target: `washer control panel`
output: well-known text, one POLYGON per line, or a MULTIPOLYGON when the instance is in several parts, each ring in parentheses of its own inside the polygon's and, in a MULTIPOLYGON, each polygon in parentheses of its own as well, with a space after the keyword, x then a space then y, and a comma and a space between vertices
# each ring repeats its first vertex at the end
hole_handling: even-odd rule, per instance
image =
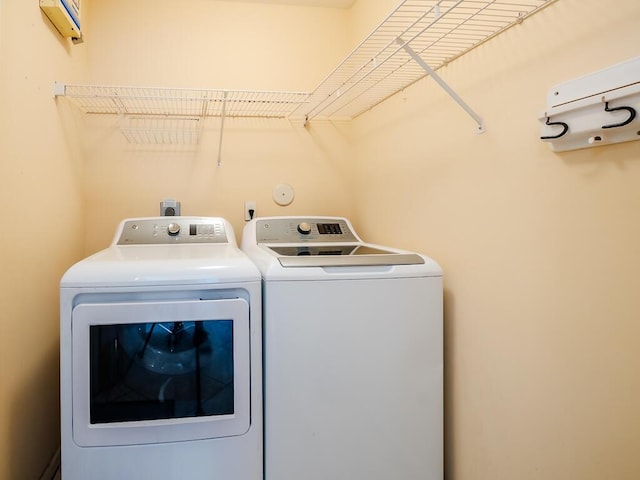
POLYGON ((342 243, 359 242, 345 219, 334 217, 321 218, 299 217, 284 217, 280 218, 268 218, 256 221, 256 243, 290 243, 313 242, 337 242, 342 243))
POLYGON ((228 243, 224 219, 212 217, 194 217, 165 216, 161 217, 132 219, 121 222, 115 243, 119 245, 179 244, 216 243, 228 243))

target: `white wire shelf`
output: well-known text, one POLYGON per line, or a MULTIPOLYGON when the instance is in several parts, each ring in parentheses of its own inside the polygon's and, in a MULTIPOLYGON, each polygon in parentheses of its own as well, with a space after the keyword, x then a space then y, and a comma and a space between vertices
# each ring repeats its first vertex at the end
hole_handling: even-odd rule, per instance
POLYGON ((286 118, 308 98, 309 94, 297 92, 249 91, 164 88, 117 86, 55 84, 54 91, 56 96, 63 95, 84 113, 93 114, 118 114, 138 116, 157 116, 194 117, 204 118, 211 117, 223 117, 286 118))
POLYGON ((301 105, 294 113, 310 120, 317 117, 339 118, 354 118, 427 75, 425 68, 415 61, 407 50, 415 52, 432 70, 436 70, 552 3, 558 0, 405 0, 363 41, 352 52, 311 94, 308 102, 301 105))
POLYGON ((293 92, 214 90, 118 86, 79 85, 54 83, 54 95, 65 97, 84 114, 116 114, 125 117, 120 129, 127 141, 136 144, 150 144, 195 145, 199 143, 204 119, 214 117, 221 118, 220 149, 225 117, 260 118, 286 118, 308 98, 309 93, 293 92))
POLYGON ((313 92, 247 91, 54 84, 54 96, 64 96, 81 111, 88 114, 115 114, 139 118, 184 118, 184 123, 157 122, 163 126, 147 128, 148 122, 138 121, 142 128, 133 127, 123 132, 131 143, 198 143, 203 118, 221 117, 221 140, 225 117, 284 118, 299 118, 307 121, 315 118, 352 119, 379 104, 427 75, 431 75, 478 123, 479 132, 485 131, 481 118, 436 74, 436 70, 558 0, 403 0, 387 17, 334 71, 329 74, 313 92), (172 135, 171 130, 182 127, 182 131, 172 135))

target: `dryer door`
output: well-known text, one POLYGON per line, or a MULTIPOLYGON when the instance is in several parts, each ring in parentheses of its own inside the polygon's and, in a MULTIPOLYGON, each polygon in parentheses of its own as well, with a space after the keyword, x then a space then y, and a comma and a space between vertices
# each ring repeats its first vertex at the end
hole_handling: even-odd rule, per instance
POLYGON ((250 362, 249 307, 247 301, 239 299, 79 304, 73 310, 72 318, 73 396, 73 438, 79 446, 96 446, 156 443, 232 436, 246 434, 250 424, 250 362))

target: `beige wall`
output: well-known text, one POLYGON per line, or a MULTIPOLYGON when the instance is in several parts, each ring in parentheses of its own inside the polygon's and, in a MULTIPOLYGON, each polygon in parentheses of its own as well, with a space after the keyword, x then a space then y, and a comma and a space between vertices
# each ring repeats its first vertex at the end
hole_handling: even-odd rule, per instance
POLYGON ((635 0, 619 0, 604 9, 600 0, 563 0, 446 67, 439 72, 485 120, 487 133, 477 136, 474 122, 428 78, 353 122, 357 167, 355 190, 357 224, 367 238, 425 252, 441 262, 445 272, 446 392, 446 477, 457 480, 640 479, 640 298, 638 294, 640 259, 640 142, 555 154, 539 140, 538 115, 544 112, 546 93, 552 85, 637 56, 640 39, 640 3, 635 0))
POLYGON ((58 281, 65 269, 83 254, 83 212, 80 193, 78 147, 62 130, 52 91, 53 82, 58 78, 81 75, 83 50, 62 39, 42 15, 37 2, 18 0, 2 0, 0 7, 0 171, 4 226, 0 239, 2 274, 0 278, 0 330, 0 478, 4 480, 32 480, 38 478, 59 444, 58 357, 58 281))

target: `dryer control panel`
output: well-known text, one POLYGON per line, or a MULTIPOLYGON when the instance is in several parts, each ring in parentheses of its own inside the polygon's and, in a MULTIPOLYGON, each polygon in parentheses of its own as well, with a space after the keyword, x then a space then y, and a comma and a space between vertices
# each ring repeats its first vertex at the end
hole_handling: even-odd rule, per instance
POLYGON ((274 243, 329 242, 350 243, 359 241, 345 219, 334 217, 321 218, 315 217, 281 217, 279 218, 268 218, 257 221, 256 230, 257 243, 274 243))
POLYGON ((219 243, 228 243, 224 220, 216 217, 197 217, 164 216, 160 217, 129 219, 121 223, 113 244, 122 245, 176 244, 219 243))

